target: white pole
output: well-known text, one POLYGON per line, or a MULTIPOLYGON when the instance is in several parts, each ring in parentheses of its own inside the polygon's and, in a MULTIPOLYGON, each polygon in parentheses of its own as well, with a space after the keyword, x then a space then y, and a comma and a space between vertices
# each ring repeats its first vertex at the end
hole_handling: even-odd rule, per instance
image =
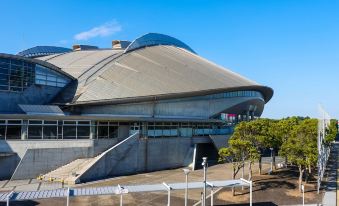
POLYGON ((185 206, 187 206, 188 196, 188 174, 186 174, 186 182, 185 195, 185 206))
POLYGON ((247 180, 242 178, 240 178, 240 180, 248 184, 249 184, 250 188, 250 206, 252 206, 252 181, 247 180))
POLYGON ((164 182, 163 183, 163 184, 166 188, 168 191, 168 197, 167 206, 170 206, 170 198, 171 192, 170 192, 172 188, 167 184, 164 182))
POLYGON ((188 196, 188 175, 190 171, 191 170, 184 168, 186 169, 183 169, 185 176, 186 183, 185 192, 185 206, 187 206, 188 196))
POLYGON ((211 205, 213 206, 213 193, 214 185, 212 183, 208 182, 206 182, 207 184, 211 189, 211 205))
POLYGON ((252 181, 250 181, 250 206, 252 206, 252 181))
POLYGON ((9 206, 10 202, 10 200, 14 192, 15 191, 12 191, 7 195, 6 200, 6 206, 9 206))
POLYGON ((67 191, 67 198, 66 205, 69 206, 69 198, 70 192, 70 188, 68 186, 67 191))
POLYGON ((202 163, 204 174, 204 183, 203 187, 204 185, 203 192, 203 206, 206 206, 206 174, 207 170, 206 172, 207 166, 207 157, 203 157, 202 160, 203 158, 203 163, 202 163))
POLYGON ((213 186, 211 189, 211 206, 215 205, 214 204, 213 195, 213 186))
POLYGON ((303 192, 302 196, 303 200, 302 198, 303 204, 302 205, 304 206, 304 202, 305 204, 304 199, 304 185, 301 185, 302 192, 303 192))
POLYGON ((170 197, 171 193, 169 189, 168 192, 168 204, 166 205, 170 206, 170 197))
POLYGON ((122 192, 120 195, 120 206, 123 206, 123 201, 122 192))

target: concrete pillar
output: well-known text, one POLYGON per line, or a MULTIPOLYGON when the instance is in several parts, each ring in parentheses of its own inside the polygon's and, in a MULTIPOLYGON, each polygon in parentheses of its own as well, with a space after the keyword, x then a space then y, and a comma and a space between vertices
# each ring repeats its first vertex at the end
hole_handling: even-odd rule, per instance
POLYGON ((21 139, 24 140, 28 138, 28 120, 24 120, 22 121, 21 132, 21 139))
POLYGON ((91 122, 90 131, 90 139, 97 139, 97 130, 96 121, 92 120, 91 122))

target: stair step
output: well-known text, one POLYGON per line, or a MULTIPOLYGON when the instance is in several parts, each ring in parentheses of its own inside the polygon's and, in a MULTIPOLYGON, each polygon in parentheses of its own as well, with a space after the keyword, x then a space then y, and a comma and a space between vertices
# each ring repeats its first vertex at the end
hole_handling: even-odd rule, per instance
POLYGON ((45 180, 52 178, 55 180, 62 180, 66 182, 67 182, 72 179, 72 177, 76 176, 82 169, 84 167, 96 158, 83 158, 81 159, 77 159, 71 162, 52 171, 44 175, 43 176, 45 180))

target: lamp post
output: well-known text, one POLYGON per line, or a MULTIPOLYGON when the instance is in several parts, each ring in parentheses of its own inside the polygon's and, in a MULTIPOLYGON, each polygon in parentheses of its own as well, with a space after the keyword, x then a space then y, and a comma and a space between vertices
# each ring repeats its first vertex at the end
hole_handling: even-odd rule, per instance
POLYGON ((271 152, 271 164, 270 175, 273 171, 273 148, 272 147, 270 148, 271 152))
POLYGON ((190 172, 190 170, 188 169, 183 169, 185 176, 186 183, 185 194, 185 206, 187 206, 188 196, 188 175, 190 172))
POLYGON ((203 206, 206 206, 206 180, 207 164, 207 157, 203 157, 202 160, 203 158, 202 167, 203 165, 204 175, 204 182, 202 183, 204 183, 203 187, 204 185, 203 192, 203 206))

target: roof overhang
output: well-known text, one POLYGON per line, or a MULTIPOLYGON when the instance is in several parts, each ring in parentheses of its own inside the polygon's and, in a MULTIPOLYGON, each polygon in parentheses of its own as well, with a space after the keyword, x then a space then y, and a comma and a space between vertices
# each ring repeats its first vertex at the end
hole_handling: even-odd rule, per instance
POLYGON ((251 85, 253 86, 244 86, 228 88, 222 88, 206 90, 188 92, 163 94, 148 96, 142 96, 132 97, 117 99, 107 99, 91 101, 74 102, 69 104, 65 104, 68 106, 77 105, 106 105, 115 104, 136 103, 154 101, 161 100, 165 100, 177 98, 181 98, 199 96, 221 93, 225 92, 240 91, 248 90, 261 92, 263 94, 265 102, 266 103, 272 98, 273 94, 273 89, 269 87, 265 86, 255 85, 251 85))
POLYGON ((132 122, 136 121, 157 122, 196 122, 207 123, 218 122, 222 123, 224 121, 217 119, 213 119, 191 118, 169 118, 153 117, 145 115, 102 115, 98 114, 94 115, 63 115, 65 116, 57 115, 50 115, 28 114, 0 114, 0 119, 25 119, 23 120, 35 119, 40 120, 38 119, 49 120, 87 120, 110 121, 132 122))

